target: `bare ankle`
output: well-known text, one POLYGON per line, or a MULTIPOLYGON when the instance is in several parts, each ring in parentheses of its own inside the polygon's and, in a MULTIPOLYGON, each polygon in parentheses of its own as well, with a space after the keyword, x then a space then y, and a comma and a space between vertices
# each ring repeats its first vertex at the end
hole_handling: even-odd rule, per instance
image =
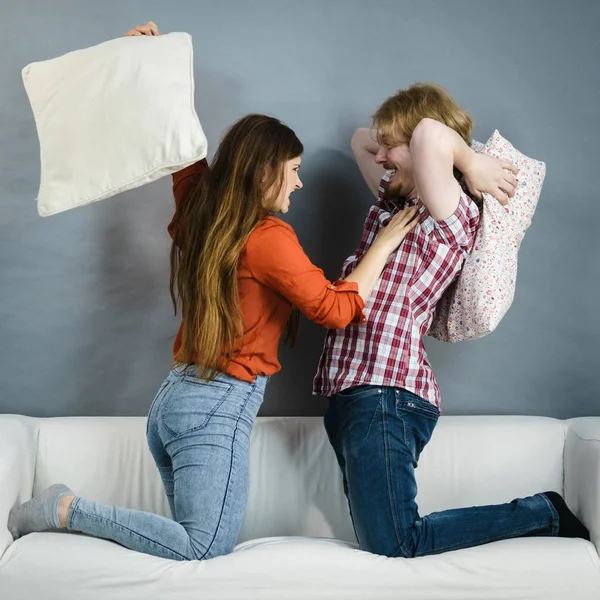
POLYGON ((67 527, 67 521, 69 513, 72 503, 74 499, 74 495, 71 494, 64 496, 60 499, 58 509, 58 516, 60 525, 63 529, 67 527))

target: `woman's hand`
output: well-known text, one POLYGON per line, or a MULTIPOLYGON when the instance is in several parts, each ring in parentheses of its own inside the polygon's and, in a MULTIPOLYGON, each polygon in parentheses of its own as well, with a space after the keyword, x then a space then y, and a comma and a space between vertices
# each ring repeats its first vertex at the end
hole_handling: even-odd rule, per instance
POLYGON ((357 283, 359 295, 366 302, 377 282, 391 254, 395 251, 411 229, 415 227, 419 220, 418 207, 412 207, 395 214, 387 225, 381 229, 377 237, 353 271, 345 280, 357 283))
POLYGON ((388 255, 394 252, 405 238, 409 231, 413 229, 419 221, 419 213, 417 205, 401 211, 394 215, 386 226, 379 231, 375 244, 385 247, 388 255))
POLYGON ((160 35, 157 25, 154 22, 150 21, 145 25, 138 25, 125 33, 125 37, 132 36, 139 36, 143 35, 150 36, 156 36, 160 35))
POLYGON ((473 152, 466 169, 462 171, 469 190, 476 198, 480 199, 483 193, 488 193, 497 199, 502 205, 506 205, 514 195, 518 182, 516 176, 520 170, 510 162, 492 157, 486 154, 473 152))

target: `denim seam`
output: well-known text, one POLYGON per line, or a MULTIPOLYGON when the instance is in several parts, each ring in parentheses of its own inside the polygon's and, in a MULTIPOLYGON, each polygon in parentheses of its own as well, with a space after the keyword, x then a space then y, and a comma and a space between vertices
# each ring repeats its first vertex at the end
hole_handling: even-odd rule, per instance
POLYGON ((148 411, 146 426, 146 436, 148 436, 149 426, 150 417, 155 406, 160 396, 164 393, 165 397, 168 392, 168 388, 172 385, 172 381, 168 381, 162 384, 152 402, 148 411))
MULTIPOLYGON (((523 537, 527 534, 539 529, 541 524, 536 524, 529 527, 510 531, 499 536, 494 536, 481 538, 465 543, 443 547, 426 553, 429 555, 433 554, 435 555, 450 551, 474 547, 476 546, 514 538, 523 537)), ((415 557, 419 557, 419 554, 415 552, 415 557)))
POLYGON ((160 466, 159 467, 157 463, 156 466, 162 481, 163 487, 171 515, 172 520, 178 522, 176 518, 174 500, 174 479, 172 465, 166 467, 160 466), (167 490, 167 486, 165 483, 165 474, 170 475, 169 487, 171 494, 167 490))
MULTIPOLYGON (((485 537, 459 544, 441 547, 426 553, 429 554, 437 554, 476 546, 497 541, 501 541, 514 538, 523 537, 527 534, 534 532, 545 524, 540 523, 536 523, 520 529, 514 529, 507 533, 504 533, 498 536, 491 536, 485 537)), ((415 557, 419 556, 419 554, 415 552, 415 557)))
POLYGON ((352 512, 352 506, 349 491, 347 480, 347 475, 346 464, 342 450, 339 450, 336 439, 333 435, 331 428, 326 425, 327 419, 327 415, 330 409, 329 406, 323 418, 323 424, 326 434, 334 452, 342 477, 342 481, 344 494, 347 500, 350 517, 354 533, 358 541, 358 536, 356 526, 352 512), (343 461, 344 466, 342 469, 342 462, 343 461))
MULTIPOLYGON (((404 444, 409 448, 407 433, 407 429, 411 427, 406 421, 402 413, 406 402, 397 398, 397 390, 395 390, 394 397, 394 402, 395 414, 402 423, 404 440, 404 444)), ((409 410, 405 411, 413 415, 435 421, 434 428, 439 418, 439 411, 437 416, 433 416, 434 412, 428 413, 429 409, 424 407, 420 411, 418 406, 414 411, 409 410)), ((416 545, 414 553, 408 552, 403 542, 401 536, 396 535, 398 546, 394 556, 402 555, 405 558, 410 558, 417 555, 416 545)), ((418 459, 413 456, 414 468, 417 469, 418 459)), ((423 402, 428 402, 409 392, 407 392, 423 402)), ((418 453, 422 452, 423 447, 418 453)), ((402 391, 406 391, 402 387, 402 391)), ((428 440, 424 446, 430 441, 428 440)), ((416 435, 413 429, 413 434, 416 435)))
POLYGON ((220 515, 217 523, 213 537, 202 557, 204 559, 209 554, 218 534, 223 521, 223 515, 225 511, 225 506, 227 503, 230 490, 231 477, 234 465, 234 449, 236 441, 239 424, 242 414, 256 388, 256 379, 255 379, 244 401, 235 424, 231 448, 231 458, 227 483, 220 515))
POLYGON ((383 398, 383 394, 380 392, 378 392, 379 400, 375 407, 374 411, 372 416, 365 436, 361 442, 365 442, 370 435, 371 430, 376 419, 377 413, 382 408, 383 398))
MULTIPOLYGON (((382 398, 382 424, 384 443, 384 449, 386 464, 386 470, 388 493, 388 497, 390 504, 390 508, 394 525, 394 532, 399 549, 406 559, 408 558, 401 541, 400 530, 398 518, 393 490, 393 486, 391 484, 392 475, 391 471, 387 421, 387 408, 384 404, 384 398, 382 398)), ((394 403, 395 401, 395 392, 394 394, 394 403)), ((406 434, 404 428, 404 436, 406 434)), ((403 425, 404 427, 404 421, 402 420, 403 425)))
POLYGON ((67 521, 67 528, 73 531, 77 531, 77 528, 73 528, 73 519, 75 512, 85 515, 88 519, 111 524, 112 526, 142 539, 185 560, 190 560, 190 558, 171 549, 143 535, 112 520, 86 511, 80 508, 79 507, 79 499, 77 496, 72 504, 67 521))
POLYGON ((72 520, 74 512, 77 508, 79 503, 79 497, 75 496, 75 497, 70 506, 66 521, 67 529, 71 529, 72 524, 72 520))

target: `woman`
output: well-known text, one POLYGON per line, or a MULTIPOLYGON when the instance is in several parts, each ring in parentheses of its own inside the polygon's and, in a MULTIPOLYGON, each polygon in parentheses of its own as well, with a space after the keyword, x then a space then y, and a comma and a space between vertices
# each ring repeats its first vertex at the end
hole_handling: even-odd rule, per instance
MULTIPOLYGON (((160 387, 148 414, 147 441, 162 478, 173 519, 149 513, 99 504, 76 496, 61 483, 11 511, 8 524, 14 539, 31 532, 63 528, 115 541, 131 549, 174 560, 207 559, 232 552, 244 517, 249 481, 249 448, 251 431, 269 376, 280 370, 276 349, 285 327, 289 341, 295 340, 299 308, 310 320, 332 329, 365 322, 362 310, 387 260, 417 221, 417 210, 412 208, 396 215, 379 235, 350 277, 343 281, 329 282, 303 251, 292 228, 272 214, 288 212, 291 192, 303 187, 298 174, 303 147, 293 131, 274 118, 250 114, 233 125, 222 140, 209 169, 206 159, 174 175, 175 215, 168 229, 173 239, 171 255, 171 293, 176 311, 181 306, 182 322, 174 344, 174 367, 160 387)), ((151 23, 132 30, 125 35, 159 35, 155 24, 151 23)))

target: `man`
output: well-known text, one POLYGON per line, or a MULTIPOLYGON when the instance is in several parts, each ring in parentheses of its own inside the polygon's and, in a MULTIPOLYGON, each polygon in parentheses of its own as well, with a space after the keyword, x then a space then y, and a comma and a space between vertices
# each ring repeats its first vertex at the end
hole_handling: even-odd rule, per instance
POLYGON ((556 492, 547 492, 501 505, 448 510, 420 518, 416 501, 415 471, 421 451, 428 442, 439 417, 440 393, 422 341, 432 321, 437 301, 459 273, 473 242, 479 219, 478 207, 458 182, 461 176, 472 195, 478 197, 486 191, 505 204, 516 188, 515 166, 470 150, 472 119, 438 86, 417 84, 387 99, 374 115, 375 141, 369 130, 359 129, 352 138, 352 149, 363 177, 377 200, 370 210, 359 247, 344 263, 341 278, 352 272, 381 229, 398 210, 409 205, 419 206, 420 224, 409 233, 387 265, 366 306, 367 323, 328 332, 314 385, 314 392, 331 398, 324 423, 340 466, 357 539, 363 550, 388 556, 413 557, 453 550, 518 536, 553 535, 590 538, 588 533, 556 492))

